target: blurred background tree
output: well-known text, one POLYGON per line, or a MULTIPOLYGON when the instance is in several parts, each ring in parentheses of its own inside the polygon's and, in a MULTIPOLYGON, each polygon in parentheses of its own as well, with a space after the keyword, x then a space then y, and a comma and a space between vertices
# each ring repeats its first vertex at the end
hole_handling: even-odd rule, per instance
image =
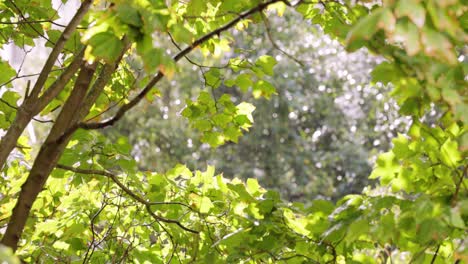
MULTIPOLYGON (((277 92, 270 100, 262 99, 257 100, 251 95, 241 92, 239 88, 221 85, 215 89, 205 82, 211 71, 224 70, 223 64, 228 62, 232 53, 223 53, 222 63, 206 60, 199 51, 181 63, 179 72, 173 80, 162 83, 158 88, 161 94, 141 104, 107 132, 114 140, 123 135, 128 136, 134 148, 133 153, 142 169, 168 170, 178 163, 186 164, 190 169, 205 169, 207 164, 213 165, 227 177, 257 178, 262 186, 279 190, 285 199, 302 202, 318 197, 336 199, 346 194, 357 193, 370 183, 367 178, 370 173, 372 161, 379 152, 388 149, 392 138, 408 124, 406 119, 398 116, 396 104, 385 96, 390 88, 378 84, 370 84, 370 71, 381 59, 363 50, 350 54, 336 41, 325 35, 322 30, 301 19, 297 14, 285 14, 284 19, 264 20, 263 27, 253 27, 246 30, 234 32, 236 51, 242 51, 245 59, 256 58, 264 54, 273 55, 278 62, 274 69, 275 73, 273 77, 277 92), (225 93, 231 94, 234 101, 248 101, 255 105, 254 119, 255 125, 240 139, 238 144, 228 144, 214 149, 198 140, 197 131, 189 126, 185 118, 179 115, 186 105, 182 98, 190 99, 197 96, 201 90, 208 91, 215 99, 225 93)), ((159 44, 175 51, 174 41, 167 40, 159 44)), ((133 66, 138 69, 138 61, 133 66)))

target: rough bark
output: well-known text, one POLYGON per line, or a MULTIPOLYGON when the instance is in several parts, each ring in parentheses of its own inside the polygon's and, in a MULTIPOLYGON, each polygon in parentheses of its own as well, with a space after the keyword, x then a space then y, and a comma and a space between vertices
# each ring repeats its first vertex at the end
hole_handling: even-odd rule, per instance
POLYGON ((65 103, 60 113, 45 142, 42 146, 36 158, 27 180, 22 186, 17 202, 14 208, 5 233, 2 239, 1 243, 15 250, 16 250, 31 208, 38 195, 43 188, 48 177, 56 165, 71 136, 59 142, 57 140, 72 124, 72 123, 79 115, 80 109, 86 97, 86 94, 95 71, 95 65, 84 64, 81 68, 73 89, 69 97, 65 103))
MULTIPOLYGON (((120 119, 128 111, 141 101, 147 93, 151 90, 153 86, 163 78, 164 74, 160 71, 138 95, 128 103, 120 108, 117 112, 115 116, 101 123, 84 123, 80 120, 88 113, 89 109, 81 109, 78 107, 84 103, 87 87, 84 92, 77 87, 83 84, 80 78, 85 71, 83 68, 79 75, 72 93, 52 129, 46 141, 41 148, 28 177, 21 190, 20 195, 14 209, 4 236, 1 243, 16 250, 31 208, 40 191, 41 191, 48 177, 55 166, 71 136, 75 130, 79 128, 88 129, 99 129, 112 125, 120 119), (81 98, 73 94, 80 92, 81 98), (77 106, 74 100, 81 102, 77 106), (70 106, 65 108, 68 103, 70 106)), ((173 59, 177 61, 184 57, 199 45, 234 26, 241 20, 255 13, 260 12, 270 5, 281 0, 270 0, 255 7, 243 13, 225 25, 213 31, 198 39, 189 46, 179 52, 173 59)), ((31 98, 39 98, 45 80, 42 76, 42 71, 31 94, 31 98)), ((87 11, 92 0, 84 0, 76 16, 81 15, 81 19, 87 11)), ((49 58, 43 70, 50 66, 49 73, 51 68, 49 58)), ((67 37, 64 33, 59 40, 61 46, 64 42, 62 37, 67 37)), ((88 87, 94 73, 94 69, 87 83, 88 87)), ((88 101, 85 105, 91 107, 94 101, 88 101)), ((51 54, 55 54, 55 47, 51 54)), ((89 99, 95 97, 90 94, 89 99)), ((0 161, 0 168, 4 165, 0 161)), ((70 24, 75 23, 73 18, 70 24)), ((57 48, 60 50, 64 47, 57 48)))
MULTIPOLYGON (((57 41, 47 59, 38 77, 28 98, 26 98, 18 110, 14 121, 7 133, 0 142, 0 170, 2 169, 9 155, 16 145, 18 139, 32 118, 36 115, 60 92, 76 71, 79 65, 76 66, 69 76, 64 76, 67 81, 61 80, 54 88, 53 84, 48 90, 45 98, 39 98, 43 89, 43 87, 58 57, 61 53, 64 47, 66 42, 72 35, 89 9, 93 1, 91 0, 85 0, 83 2, 70 22, 66 27, 57 41)), ((79 55, 81 58, 83 54, 81 51, 79 55)))
MULTIPOLYGON (((76 66, 74 67, 69 67, 60 78, 60 82, 56 82, 58 85, 53 85, 48 89, 46 98, 40 98, 45 100, 38 100, 39 96, 52 68, 63 49, 66 42, 74 32, 89 9, 92 3, 92 0, 84 0, 80 7, 70 22, 62 33, 44 65, 29 97, 25 99, 23 103, 18 109, 15 119, 6 134, 0 142, 0 170, 2 169, 9 155, 16 145, 18 139, 21 135, 26 127, 34 116, 38 114, 63 88, 71 78, 79 67, 76 63, 77 59, 69 66, 76 66)), ((78 55, 81 56, 78 62, 81 62, 82 52, 78 55)))
POLYGON ((27 109, 24 105, 18 108, 18 109, 14 120, 7 132, 2 138, 0 142, 0 170, 2 169, 8 157, 11 152, 15 147, 18 139, 30 121, 34 117, 31 113, 31 109, 27 109))
POLYGON ((104 65, 97 79, 88 93, 80 114, 79 119, 80 122, 87 116, 91 108, 96 101, 106 85, 107 84, 118 67, 118 66, 124 55, 127 51, 130 48, 131 44, 128 38, 125 35, 122 40, 124 48, 123 49, 114 63, 104 65))
POLYGON ((64 134, 68 131, 84 118, 88 115, 90 109, 111 78, 112 74, 116 70, 121 59, 130 46, 130 43, 124 38, 124 48, 115 63, 104 65, 98 77, 90 89, 89 87, 96 69, 95 65, 83 64, 72 91, 48 136, 45 142, 42 146, 26 181, 23 185, 5 234, 1 243, 16 250, 31 208, 38 195, 43 188, 50 174, 57 164, 59 159, 71 137, 73 133, 64 134))
POLYGON ((84 48, 74 59, 60 76, 47 90, 41 97, 40 99, 30 97, 26 98, 22 104, 18 109, 14 121, 0 142, 0 170, 3 168, 9 155, 16 145, 18 139, 34 116, 44 109, 50 101, 58 95, 75 74, 78 70, 82 62, 84 52, 84 48))
MULTIPOLYGON (((46 90, 44 92, 37 100, 37 107, 36 111, 38 113, 44 109, 63 89, 75 74, 78 70, 83 62, 84 53, 86 48, 86 46, 81 49, 81 51, 77 54, 76 54, 73 60, 70 64, 54 83, 46 90)), ((30 100, 36 100, 35 98, 30 100)))

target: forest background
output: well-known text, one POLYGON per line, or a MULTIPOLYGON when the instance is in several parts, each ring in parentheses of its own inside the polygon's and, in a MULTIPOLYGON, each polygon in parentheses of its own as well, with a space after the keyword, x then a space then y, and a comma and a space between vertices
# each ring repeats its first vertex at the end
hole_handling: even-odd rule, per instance
POLYGON ((24 261, 55 262, 222 263, 277 263, 386 263, 390 262, 447 263, 466 261, 467 186, 466 75, 466 4, 462 1, 251 1, 82 1, 10 1, 1 2, 2 53, 1 72, 0 128, 4 131, 0 146, 1 185, 0 189, 1 257, 15 263, 11 248, 24 261))

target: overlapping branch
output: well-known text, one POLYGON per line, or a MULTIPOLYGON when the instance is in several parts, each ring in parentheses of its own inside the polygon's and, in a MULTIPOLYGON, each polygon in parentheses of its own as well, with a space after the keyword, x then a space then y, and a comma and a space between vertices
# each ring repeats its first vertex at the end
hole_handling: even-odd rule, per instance
MULTIPOLYGON (((82 51, 78 54, 57 81, 43 93, 43 88, 50 73, 59 56, 62 52, 66 42, 74 32, 89 9, 93 1, 91 0, 84 0, 80 7, 55 44, 44 65, 31 91, 24 100, 21 106, 17 110, 15 118, 7 132, 2 138, 0 142, 0 169, 2 169, 9 155, 14 148, 18 139, 30 121, 60 92, 74 75, 82 64, 82 51)), ((16 6, 13 1, 10 1, 18 10, 21 15, 21 11, 16 6)))
POLYGON ((61 53, 64 47, 66 42, 71 36, 74 32, 89 9, 93 1, 91 0, 84 0, 75 15, 71 20, 62 33, 56 43, 54 43, 54 46, 46 61, 36 82, 32 90, 31 95, 33 98, 37 98, 41 92, 50 72, 56 61, 58 57, 61 53))
POLYGON ((188 205, 182 203, 176 202, 150 202, 145 199, 138 194, 134 192, 122 183, 115 174, 105 170, 85 169, 77 168, 60 164, 57 164, 57 168, 74 172, 76 173, 92 175, 99 175, 104 176, 109 178, 116 184, 128 195, 133 199, 138 202, 144 205, 149 214, 157 221, 168 223, 176 224, 184 230, 198 235, 199 231, 189 228, 183 225, 178 220, 170 219, 157 215, 151 210, 151 205, 174 204, 178 204, 190 208, 188 205))
MULTIPOLYGON (((138 104, 146 95, 164 76, 164 75, 160 70, 144 88, 139 94, 128 103, 122 106, 113 117, 103 122, 89 123, 80 123, 77 127, 73 127, 68 133, 73 133, 77 128, 88 129, 99 129, 111 126, 121 119, 125 114, 128 111, 138 104)), ((271 0, 260 4, 243 13, 239 14, 239 16, 223 26, 203 36, 196 40, 189 46, 182 50, 173 57, 174 61, 178 61, 183 58, 193 50, 200 45, 204 43, 214 37, 220 35, 220 34, 236 25, 240 21, 258 12, 262 11, 270 5, 277 2, 279 2, 282 0, 271 0)))

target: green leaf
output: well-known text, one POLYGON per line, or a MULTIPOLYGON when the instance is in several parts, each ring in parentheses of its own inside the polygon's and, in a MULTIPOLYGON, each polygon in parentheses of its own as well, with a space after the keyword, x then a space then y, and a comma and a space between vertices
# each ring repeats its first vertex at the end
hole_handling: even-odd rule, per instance
MULTIPOLYGON (((417 99, 421 96, 422 88, 417 79, 413 78, 400 78, 398 83, 395 83, 395 87, 393 91, 392 90, 391 95, 396 97, 398 100, 399 104, 403 104, 410 99, 419 100, 417 99)), ((416 100, 415 104, 419 103, 416 100)))
POLYGON ((287 6, 282 2, 277 2, 268 6, 268 10, 276 10, 276 12, 278 15, 278 16, 282 17, 285 11, 287 6))
POLYGON ((67 242, 71 245, 72 249, 77 250, 83 250, 87 248, 83 240, 79 238, 75 237, 76 238, 72 238, 67 242))
POLYGON ((70 246, 71 245, 67 243, 62 241, 56 241, 53 245, 53 247, 59 250, 68 250, 68 249, 70 246))
POLYGON ((206 6, 205 1, 201 0, 190 0, 187 7, 187 14, 192 15, 192 16, 195 15, 195 16, 200 14, 204 11, 206 6))
POLYGON ((157 88, 152 88, 145 96, 146 100, 148 100, 148 102, 153 102, 156 98, 157 97, 161 97, 161 93, 160 90, 156 89, 157 88))
POLYGON ((211 94, 205 91, 201 91, 197 99, 198 102, 202 105, 214 105, 215 103, 214 99, 213 99, 211 94))
POLYGON ((11 264, 19 264, 21 263, 19 259, 14 254, 12 249, 3 245, 0 245, 0 261, 2 261, 2 263, 11 264))
POLYGON ((413 152, 409 149, 408 145, 409 145, 408 139, 401 134, 400 135, 399 133, 398 138, 394 138, 392 141, 394 145, 394 147, 392 150, 393 154, 394 153, 396 158, 403 159, 407 158, 413 155, 413 152))
POLYGON ((287 224, 291 229, 300 234, 306 236, 308 236, 310 232, 305 227, 307 221, 305 219, 301 218, 297 218, 293 212, 289 209, 284 207, 283 211, 283 215, 285 218, 287 224))
POLYGON ((409 56, 413 56, 417 54, 422 48, 419 39, 419 31, 417 27, 412 23, 408 21, 399 20, 396 26, 394 34, 392 36, 392 40, 396 42, 400 42, 404 44, 406 51, 409 56))
POLYGON ((170 178, 175 178, 179 176, 180 176, 185 179, 189 179, 194 176, 193 175, 192 173, 185 165, 181 164, 177 164, 174 168, 167 172, 166 176, 170 178))
POLYGON ((251 87, 253 83, 249 74, 244 73, 237 76, 236 80, 235 78, 235 83, 243 92, 247 92, 247 90, 251 87))
POLYGON ((213 204, 209 198, 204 196, 204 197, 201 198, 200 205, 200 213, 209 213, 209 212, 214 206, 213 204))
POLYGON ((210 146, 214 148, 224 144, 226 137, 225 139, 224 135, 219 132, 206 132, 201 139, 201 141, 209 144, 210 146))
POLYGON ((16 71, 9 65, 9 63, 2 60, 0 60, 0 73, 1 71, 0 78, 0 84, 6 83, 16 75, 16 71))
POLYGON ((150 45, 143 42, 139 42, 137 46, 137 50, 139 54, 142 58, 144 63, 145 70, 148 72, 154 72, 158 70, 162 72, 170 80, 174 74, 176 70, 176 65, 173 59, 165 53, 162 49, 154 48, 150 45))
POLYGON ((451 87, 446 87, 448 86, 444 87, 443 88, 441 94, 444 100, 450 104, 451 105, 456 105, 461 104, 463 103, 460 95, 457 91, 451 87))
POLYGON ((420 4, 418 0, 406 0, 404 1, 398 1, 398 3, 395 10, 395 13, 398 18, 406 16, 410 18, 412 22, 418 26, 420 28, 424 27, 425 21, 425 11, 424 7, 420 4))
POLYGON ((236 84, 236 80, 230 79, 228 79, 224 81, 224 85, 228 87, 231 87, 235 85, 236 84))
POLYGON ((373 171, 369 177, 371 179, 380 178, 383 185, 387 185, 389 183, 395 178, 396 174, 400 169, 400 167, 398 163, 395 158, 395 156, 393 152, 388 152, 380 155, 379 156, 377 160, 377 166, 373 171))
POLYGON ((453 48, 453 45, 448 38, 441 33, 435 31, 431 29, 425 27, 421 34, 421 41, 424 47, 425 54, 429 56, 439 60, 450 65, 456 65, 458 62, 456 54, 453 48))
POLYGON ((227 184, 228 188, 236 193, 240 199, 241 200, 248 203, 255 202, 255 200, 247 191, 244 184, 239 183, 235 184, 229 183, 231 184, 227 184))
POLYGON ((458 150, 458 146, 457 142, 450 139, 447 139, 441 147, 440 157, 442 162, 448 166, 452 167, 456 167, 458 163, 461 159, 461 155, 459 151, 458 150))
MULTIPOLYGON (((10 105, 16 107, 17 107, 17 101, 19 100, 20 96, 19 94, 13 91, 7 91, 3 93, 2 98, 2 99, 10 105)), ((3 104, 3 102, 0 102, 0 104, 3 104)))
POLYGON ((99 59, 104 59, 106 62, 111 63, 117 59, 123 48, 123 45, 121 40, 113 34, 109 32, 101 32, 91 37, 88 42, 90 49, 87 49, 92 55, 99 59))
POLYGON ((203 132, 206 131, 211 131, 213 127, 210 121, 208 120, 196 120, 195 122, 194 120, 193 127, 203 132))
POLYGON ((306 4, 302 3, 295 9, 305 17, 303 18, 311 19, 320 14, 321 10, 318 8, 316 8, 316 5, 312 4, 306 4))
POLYGON ((466 114, 468 111, 468 103, 463 103, 465 102, 454 105, 454 115, 457 120, 459 120, 465 124, 467 124, 468 122, 468 115, 466 114))
POLYGON ((221 74, 220 70, 216 68, 212 68, 204 74, 204 77, 207 85, 214 88, 218 88, 221 84, 222 83, 221 78, 222 77, 221 74))
POLYGON ((354 51, 360 48, 364 45, 366 41, 370 40, 380 29, 385 29, 389 31, 393 31, 396 21, 391 11, 387 8, 378 8, 370 14, 359 21, 349 32, 345 41, 347 49, 350 51, 354 51))
POLYGON ((367 233, 368 232, 370 228, 369 224, 369 220, 364 218, 355 221, 351 223, 351 224, 348 228, 346 239, 348 243, 353 241, 359 239, 360 236, 367 233))
POLYGON ((236 143, 238 143, 238 139, 241 135, 242 137, 242 133, 239 128, 232 126, 230 126, 224 130, 224 134, 226 137, 226 139, 236 143))
POLYGON ((223 113, 221 113, 213 116, 212 119, 214 121, 215 125, 221 128, 226 128, 226 126, 232 121, 232 117, 233 116, 229 115, 223 113))
POLYGON ((403 76, 401 72, 395 64, 385 61, 380 64, 374 68, 371 74, 373 83, 381 82, 383 84, 387 84, 394 81, 397 81, 403 76))
MULTIPOLYGON (((249 123, 253 123, 253 119, 252 114, 255 109, 255 105, 254 107, 252 104, 244 102, 242 102, 236 106, 237 110, 237 115, 240 116, 245 116, 251 122, 249 123)), ((236 118, 237 120, 237 117, 236 118)))
POLYGON ((456 210, 452 208, 450 211, 450 213, 448 219, 448 223, 453 226, 460 229, 465 229, 466 225, 464 220, 463 220, 461 216, 456 210))
POLYGON ((143 22, 142 18, 137 9, 136 9, 129 4, 122 3, 117 5, 117 14, 120 20, 124 23, 135 27, 139 27, 143 26, 143 22))
POLYGON ((175 41, 184 43, 189 44, 191 44, 194 39, 194 37, 191 31, 190 31, 183 25, 182 25, 177 24, 172 27, 173 35, 175 41))
POLYGON ((428 219, 423 220, 421 224, 417 227, 417 237, 416 237, 419 243, 424 244, 437 237, 438 235, 442 230, 442 229, 441 225, 439 221, 435 219, 428 218, 428 219))
POLYGON ((257 179, 252 178, 248 178, 250 179, 247 179, 247 190, 251 195, 255 197, 260 195, 264 192, 259 188, 261 188, 259 184, 258 183, 257 179))
POLYGON ((273 57, 266 55, 262 55, 264 56, 259 57, 256 62, 255 64, 261 68, 263 72, 271 76, 275 75, 273 69, 277 62, 273 57))
POLYGON ((463 133, 459 139, 459 150, 462 152, 468 151, 468 131, 467 131, 463 133))
POLYGON ((204 111, 199 107, 196 105, 193 104, 189 105, 185 108, 184 109, 181 113, 181 115, 189 119, 191 119, 198 118, 204 111))
POLYGON ((276 90, 274 86, 270 83, 266 81, 262 80, 261 80, 257 82, 256 82, 253 88, 252 93, 255 99, 256 98, 257 99, 261 97, 262 96, 268 99, 270 99, 270 98, 272 94, 276 94, 276 90))
MULTIPOLYGON (((82 46, 81 40, 80 42, 81 37, 79 33, 75 31, 66 42, 64 48, 65 49, 67 49, 67 51, 75 51, 82 46)), ((47 41, 45 44, 46 47, 50 47, 53 48, 55 43, 60 39, 58 38, 62 35, 62 31, 56 30, 50 30, 46 32, 50 41, 47 41)))

